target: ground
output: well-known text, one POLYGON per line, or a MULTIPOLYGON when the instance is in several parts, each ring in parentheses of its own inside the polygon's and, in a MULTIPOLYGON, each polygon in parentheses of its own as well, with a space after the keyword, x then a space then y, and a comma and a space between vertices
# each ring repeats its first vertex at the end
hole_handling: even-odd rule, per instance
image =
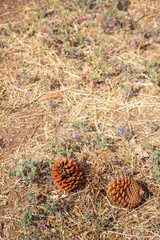
POLYGON ((160 165, 160 24, 160 0, 130 0, 111 1, 81 0, 35 0, 11 1, 5 0, 0 2, 0 76, 1 80, 0 91, 0 203, 0 239, 81 239, 85 240, 110 239, 151 239, 158 240, 160 236, 160 201, 159 197, 160 165), (106 191, 110 179, 119 173, 132 174, 135 179, 140 182, 145 191, 141 204, 133 209, 124 209, 116 206, 109 201, 106 191), (84 170, 85 178, 77 189, 70 192, 59 190, 53 183, 50 172, 51 164, 62 155, 72 157, 81 164, 84 170))

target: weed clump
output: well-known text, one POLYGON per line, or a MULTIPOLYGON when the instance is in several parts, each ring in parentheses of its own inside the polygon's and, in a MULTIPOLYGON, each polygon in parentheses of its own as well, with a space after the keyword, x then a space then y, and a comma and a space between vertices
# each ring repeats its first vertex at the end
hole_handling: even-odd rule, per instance
POLYGON ((17 159, 14 159, 14 160, 16 164, 16 166, 14 170, 9 172, 9 174, 11 177, 16 176, 21 177, 23 181, 29 181, 33 182, 35 180, 37 173, 37 163, 34 158, 31 158, 29 161, 25 160, 26 161, 22 164, 19 164, 17 159))

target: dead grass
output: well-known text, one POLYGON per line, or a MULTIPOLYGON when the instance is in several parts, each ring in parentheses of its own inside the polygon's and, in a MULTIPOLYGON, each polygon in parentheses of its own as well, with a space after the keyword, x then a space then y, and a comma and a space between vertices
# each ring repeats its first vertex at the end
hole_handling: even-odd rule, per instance
POLYGON ((0 141, 0 184, 1 188, 0 199, 0 239, 112 239, 160 239, 160 217, 159 182, 157 174, 160 174, 159 161, 155 156, 160 150, 160 67, 160 33, 159 20, 160 4, 158 0, 152 1, 131 1, 131 5, 124 3, 125 11, 121 10, 116 1, 75 1, 42 1, 24 1, 22 6, 18 1, 11 10, 6 0, 0 9, 0 16, 2 20, 0 24, 0 106, 1 110, 0 141), (117 171, 129 171, 134 170, 134 176, 144 184, 151 193, 146 194, 142 205, 132 210, 120 209, 111 205, 107 199, 105 189, 111 176, 115 175, 117 171), (61 191, 51 184, 50 164, 62 154, 72 156, 83 165, 87 179, 78 190, 69 193, 61 191), (38 175, 30 176, 30 181, 22 181, 21 177, 11 177, 8 173, 16 168, 15 158, 20 166, 29 161, 32 156, 37 167, 38 175), (39 101, 38 98, 53 91, 64 91, 61 97, 39 101), (73 138, 73 133, 78 133, 78 137, 73 138))

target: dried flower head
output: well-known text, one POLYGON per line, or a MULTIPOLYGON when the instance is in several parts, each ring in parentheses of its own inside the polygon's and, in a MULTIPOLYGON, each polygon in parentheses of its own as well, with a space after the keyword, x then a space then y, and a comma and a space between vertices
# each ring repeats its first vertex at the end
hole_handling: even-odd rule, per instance
POLYGON ((64 155, 61 159, 55 160, 51 167, 52 168, 51 175, 54 182, 56 186, 60 189, 66 190, 69 191, 77 187, 81 181, 83 177, 83 170, 80 164, 73 159, 74 158, 64 157, 64 155))
POLYGON ((136 180, 134 180, 133 176, 127 176, 119 175, 121 176, 117 176, 114 180, 113 178, 107 187, 107 195, 111 202, 120 207, 134 208, 135 207, 140 204, 141 200, 142 202, 142 197, 144 193, 144 192, 139 185, 136 180))

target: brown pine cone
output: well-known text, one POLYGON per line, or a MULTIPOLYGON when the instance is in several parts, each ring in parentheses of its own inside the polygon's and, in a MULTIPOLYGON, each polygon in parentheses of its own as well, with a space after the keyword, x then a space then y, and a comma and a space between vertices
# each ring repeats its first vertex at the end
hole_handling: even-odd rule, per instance
POLYGON ((114 203, 120 207, 134 208, 135 207, 140 204, 141 200, 142 202, 142 197, 144 193, 144 192, 138 184, 136 180, 133 179, 133 176, 126 176, 120 175, 122 176, 117 176, 116 178, 111 180, 107 187, 107 195, 110 200, 114 203))
POLYGON ((72 158, 67 157, 63 156, 61 159, 55 160, 51 167, 52 168, 51 175, 54 182, 56 186, 60 189, 69 191, 77 187, 81 181, 83 177, 83 170, 80 164, 77 162, 72 158))

